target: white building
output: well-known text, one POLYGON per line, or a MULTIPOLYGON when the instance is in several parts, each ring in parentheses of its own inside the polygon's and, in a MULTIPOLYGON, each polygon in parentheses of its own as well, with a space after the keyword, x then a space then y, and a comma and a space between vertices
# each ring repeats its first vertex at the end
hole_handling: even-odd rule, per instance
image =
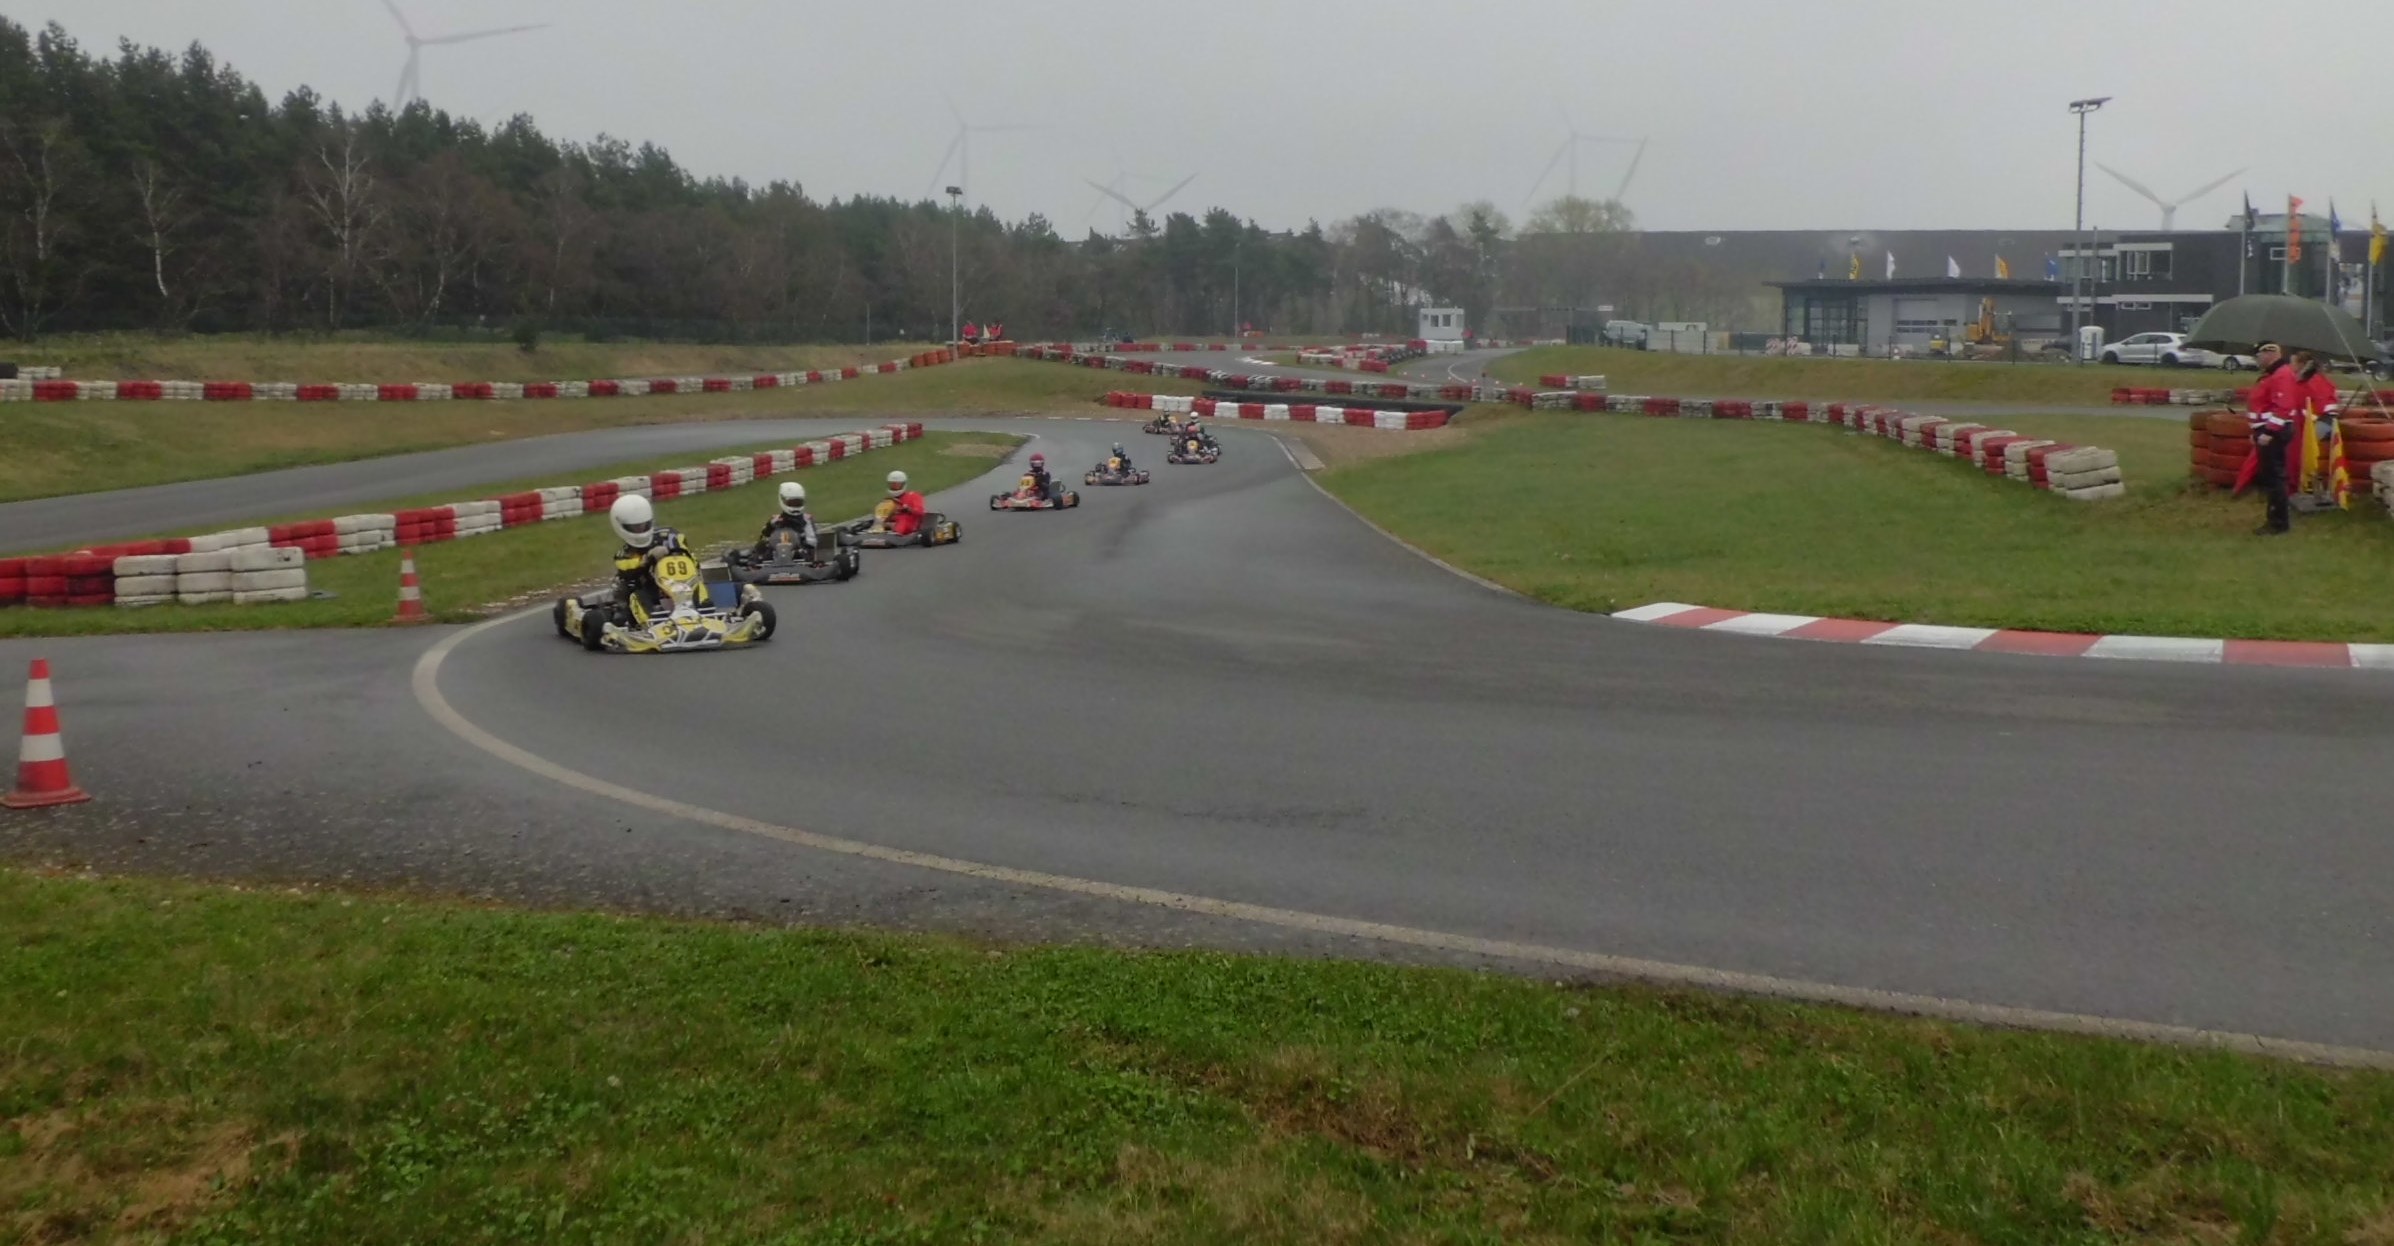
POLYGON ((1465 333, 1464 309, 1453 307, 1424 307, 1418 310, 1418 338, 1433 342, 1448 341, 1461 342, 1465 333))

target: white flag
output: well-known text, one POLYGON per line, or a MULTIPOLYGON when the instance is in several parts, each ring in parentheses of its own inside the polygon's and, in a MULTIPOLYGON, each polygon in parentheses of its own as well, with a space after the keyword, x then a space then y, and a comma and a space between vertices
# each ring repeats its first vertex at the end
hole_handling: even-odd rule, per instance
POLYGON ((1891 249, 1886 255, 1886 278, 1890 280, 1894 279, 1896 275, 1896 259, 1891 249))
POLYGON ((1954 257, 1948 256, 1947 274, 1948 278, 1959 278, 1963 275, 1961 266, 1954 257))

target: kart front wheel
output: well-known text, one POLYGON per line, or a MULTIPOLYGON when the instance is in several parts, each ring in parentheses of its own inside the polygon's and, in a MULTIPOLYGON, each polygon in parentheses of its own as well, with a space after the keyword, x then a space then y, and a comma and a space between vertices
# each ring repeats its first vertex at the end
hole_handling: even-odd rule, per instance
POLYGON ((777 625, 777 617, 774 607, 768 602, 760 600, 746 603, 741 607, 740 614, 744 617, 753 617, 758 620, 756 633, 753 639, 758 642, 768 639, 773 635, 777 625))
POLYGON ((561 637, 569 639, 576 639, 575 635, 569 628, 566 621, 567 613, 567 603, 563 598, 554 604, 552 613, 553 621, 557 634, 561 637))
POLYGON ((580 640, 585 649, 594 652, 603 651, 604 630, 606 623, 605 612, 593 609, 586 609, 581 620, 581 631, 580 640))

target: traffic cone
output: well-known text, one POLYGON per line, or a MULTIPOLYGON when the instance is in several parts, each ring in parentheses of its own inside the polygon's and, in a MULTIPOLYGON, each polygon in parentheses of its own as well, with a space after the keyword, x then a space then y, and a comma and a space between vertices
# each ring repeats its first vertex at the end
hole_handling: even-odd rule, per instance
POLYGON ((64 752, 46 658, 31 661, 16 791, 0 796, 0 806, 11 808, 33 808, 85 802, 92 798, 72 782, 64 752))
POLYGON ((419 577, 415 564, 412 547, 403 547, 402 570, 397 612, 394 621, 400 623, 423 623, 431 621, 422 601, 419 577))

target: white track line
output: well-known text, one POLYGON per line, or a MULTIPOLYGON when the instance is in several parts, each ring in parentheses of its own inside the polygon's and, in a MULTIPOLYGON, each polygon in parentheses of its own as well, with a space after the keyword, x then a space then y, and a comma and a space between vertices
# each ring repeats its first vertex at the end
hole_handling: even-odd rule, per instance
POLYGON ((578 791, 671 817, 840 855, 1011 885, 1190 913, 1308 933, 1561 968, 1599 976, 1929 1017, 1953 1021, 2206 1048, 2327 1065, 2394 1070, 2394 1052, 2291 1041, 2256 1035, 2015 1007, 1738 972, 1360 920, 983 863, 829 836, 673 800, 583 774, 494 736, 461 715, 438 689, 440 668, 453 650, 485 631, 541 613, 545 605, 464 628, 442 638, 417 661, 411 680, 414 697, 435 722, 466 743, 506 763, 578 791))

